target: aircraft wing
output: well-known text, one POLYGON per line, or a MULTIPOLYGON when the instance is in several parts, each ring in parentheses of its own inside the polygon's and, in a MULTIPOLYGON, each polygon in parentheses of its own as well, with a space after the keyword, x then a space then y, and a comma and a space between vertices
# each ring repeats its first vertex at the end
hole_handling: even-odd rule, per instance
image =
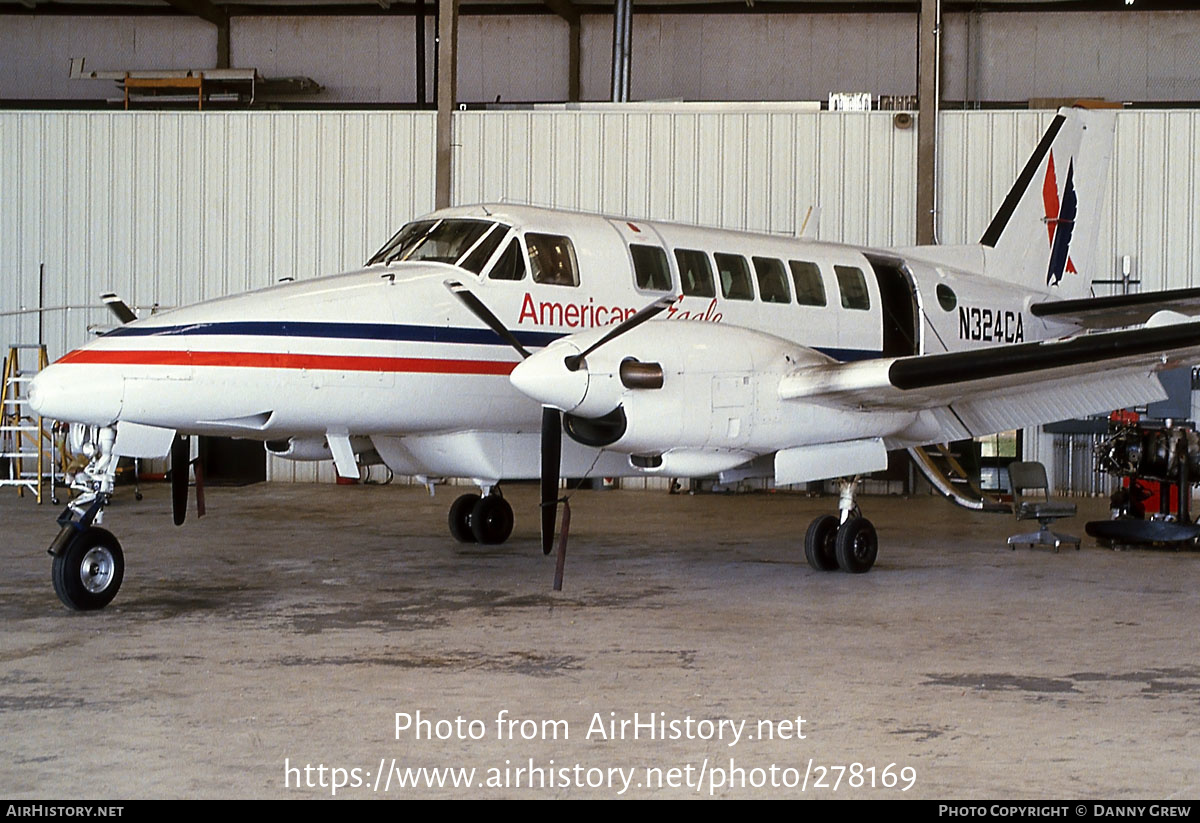
POLYGON ((1200 315, 1200 288, 1184 288, 1172 290, 1124 295, 1042 302, 1031 305, 1031 314, 1044 319, 1067 322, 1089 330, 1102 329, 1112 329, 1143 324, 1158 311, 1168 310, 1187 315, 1200 315))
MULTIPOLYGON (((1156 372, 1200 361, 1200 322, 1190 321, 1123 331, 1089 334, 1067 339, 950 353, 809 366, 786 375, 780 383, 780 395, 787 399, 852 410, 928 411, 941 431, 940 439, 962 439, 1164 399, 1165 394, 1156 372)), ((898 441, 888 447, 907 445, 898 441)))

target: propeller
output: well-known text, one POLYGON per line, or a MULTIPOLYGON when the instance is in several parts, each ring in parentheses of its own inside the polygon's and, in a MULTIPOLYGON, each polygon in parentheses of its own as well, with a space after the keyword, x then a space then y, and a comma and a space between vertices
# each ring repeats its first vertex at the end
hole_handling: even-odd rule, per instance
POLYGON ((135 321, 138 317, 121 298, 116 294, 111 292, 100 295, 101 302, 104 302, 122 325, 135 321))
POLYGON ((623 321, 580 354, 568 357, 565 362, 569 370, 574 371, 585 365, 586 357, 600 347, 621 335, 640 325, 665 310, 679 299, 673 295, 664 295, 641 309, 633 315, 623 321))
MULTIPOLYGON (((563 417, 560 409, 544 404, 541 425, 540 485, 541 497, 541 532, 543 553, 547 555, 552 552, 557 517, 558 493, 561 474, 561 458, 563 417)), ((524 360, 532 356, 508 328, 459 280, 446 280, 444 286, 473 313, 520 354, 524 360)), ((601 346, 659 314, 675 302, 677 298, 672 295, 664 295, 619 324, 580 354, 568 357, 565 362, 569 370, 576 371, 586 365, 585 358, 601 346)), ((565 553, 565 539, 560 546, 560 562, 565 553)), ((661 386, 661 367, 659 371, 661 386)))
POLYGON ((185 435, 178 435, 173 442, 170 453, 171 491, 173 521, 176 526, 180 526, 185 523, 188 499, 188 477, 190 457, 190 439, 185 435))
POLYGON ((542 549, 545 556, 551 553, 556 524, 558 492, 560 479, 562 435, 562 414, 559 410, 546 406, 542 409, 540 483, 541 491, 541 523, 542 549))

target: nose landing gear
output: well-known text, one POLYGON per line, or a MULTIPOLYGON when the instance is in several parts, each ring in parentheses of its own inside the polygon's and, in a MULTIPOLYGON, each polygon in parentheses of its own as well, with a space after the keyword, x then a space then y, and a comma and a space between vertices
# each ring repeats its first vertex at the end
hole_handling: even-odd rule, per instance
POLYGON ((72 487, 78 494, 66 507, 58 518, 60 530, 48 551, 53 557, 51 577, 55 591, 64 605, 73 610, 83 611, 103 608, 115 597, 123 581, 124 567, 123 551, 116 537, 98 525, 103 521, 103 508, 112 498, 117 461, 111 452, 115 439, 115 428, 106 427, 98 430, 88 447, 91 451, 88 465, 76 474, 72 487))

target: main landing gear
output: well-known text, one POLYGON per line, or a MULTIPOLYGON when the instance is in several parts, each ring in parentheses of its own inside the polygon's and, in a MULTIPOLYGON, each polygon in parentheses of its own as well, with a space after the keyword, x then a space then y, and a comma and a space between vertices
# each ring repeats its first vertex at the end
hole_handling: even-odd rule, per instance
POLYGON ((809 526, 805 538, 805 556, 810 566, 819 571, 831 571, 839 569, 851 573, 865 573, 874 565, 878 550, 877 534, 871 522, 862 516, 855 500, 857 488, 857 478, 846 478, 839 481, 840 486, 839 509, 840 517, 832 515, 822 515, 813 520, 809 526))
POLYGON ((515 518, 511 506, 501 495, 498 488, 485 489, 485 494, 464 494, 457 498, 449 509, 448 520, 450 532, 459 542, 492 545, 504 543, 512 533, 515 518))
POLYGON ((90 441, 82 445, 83 452, 90 458, 87 466, 76 474, 71 483, 71 488, 78 493, 67 505, 58 518, 60 531, 48 550, 52 557, 52 581, 57 595, 68 608, 81 611, 101 609, 115 597, 122 583, 124 571, 124 557, 119 541, 109 532, 99 526, 103 519, 103 508, 112 498, 117 460, 112 454, 116 431, 112 426, 95 430, 90 441))

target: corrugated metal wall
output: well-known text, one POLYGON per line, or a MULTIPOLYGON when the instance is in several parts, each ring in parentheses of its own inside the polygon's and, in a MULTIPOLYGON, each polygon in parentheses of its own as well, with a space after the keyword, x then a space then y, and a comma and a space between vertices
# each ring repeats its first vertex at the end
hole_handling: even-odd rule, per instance
POLYGON ((793 234, 802 226, 809 206, 820 206, 820 237, 888 246, 912 241, 915 216, 915 131, 894 129, 890 113, 802 112, 784 105, 698 106, 664 104, 659 111, 554 111, 466 112, 457 116, 455 197, 458 203, 501 200, 758 231, 793 234))
MULTIPOLYGON (((172 306, 264 286, 286 277, 308 277, 337 271, 362 262, 402 221, 432 208, 433 115, 425 113, 235 114, 161 113, 2 113, 0 123, 0 311, 38 306, 38 264, 46 264, 46 306, 95 305, 98 294, 111 288, 137 306, 172 306)), ((89 309, 47 314, 45 338, 54 357, 81 342, 86 322, 109 322, 105 310, 89 309)), ((36 338, 36 316, 0 319, 0 341, 36 338)))
MULTIPOLYGON (((432 208, 434 121, 432 113, 109 113, 0 112, 0 313, 37 305, 38 265, 46 265, 46 305, 93 306, 100 292, 113 288, 140 306, 173 305, 262 286, 286 277, 310 277, 356 266, 403 222, 432 208)), ((894 128, 890 113, 804 113, 783 105, 663 106, 633 110, 473 112, 457 114, 455 200, 504 200, 783 233, 795 232, 810 205, 820 206, 819 237, 875 245, 912 244, 915 218, 915 131, 894 128)), ((1200 254, 1200 111, 1131 111, 1120 113, 1103 253, 1117 270, 1121 255, 1130 255, 1143 289, 1194 286, 1200 254)), ((940 233, 943 243, 976 241, 1045 127, 1051 112, 945 112, 942 123, 940 233)), ((110 322, 105 310, 88 308, 48 314, 45 329, 52 358, 86 340, 86 324, 110 322)), ((0 316, 0 344, 37 337, 36 315, 0 316)), ((315 466, 280 462, 271 476, 284 479, 315 479, 315 466)))

